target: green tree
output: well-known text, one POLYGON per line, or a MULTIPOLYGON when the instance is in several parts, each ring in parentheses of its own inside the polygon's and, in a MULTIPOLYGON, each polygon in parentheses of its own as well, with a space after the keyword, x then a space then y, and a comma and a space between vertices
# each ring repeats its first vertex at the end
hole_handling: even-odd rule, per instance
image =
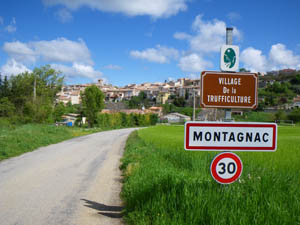
POLYGON ((266 88, 262 90, 259 90, 259 95, 260 97, 264 97, 264 102, 266 106, 271 106, 283 104, 291 102, 295 94, 292 90, 291 88, 291 84, 288 82, 283 82, 281 83, 277 81, 272 84, 268 84, 266 88))
POLYGON ((61 73, 53 69, 48 65, 47 65, 40 68, 35 68, 32 74, 34 78, 36 81, 36 95, 42 97, 46 98, 50 98, 51 101, 54 102, 56 97, 56 94, 60 91, 63 84, 64 77, 59 74, 61 73))
POLYGON ((128 121, 127 116, 124 112, 120 112, 121 120, 121 126, 124 127, 128 127, 128 121))
POLYGON ((3 95, 8 96, 9 100, 14 104, 16 111, 17 116, 24 122, 49 122, 53 121, 53 106, 56 98, 56 94, 60 91, 63 83, 63 76, 58 72, 53 69, 48 65, 40 68, 35 68, 32 73, 27 72, 19 74, 15 76, 11 76, 9 80, 6 78, 2 86, 3 91, 3 95))
POLYGON ((64 115, 66 111, 66 106, 65 108, 64 103, 61 102, 59 103, 55 106, 53 114, 55 122, 56 121, 60 121, 62 120, 62 116, 64 115))
POLYGON ((158 121, 158 117, 159 118, 157 114, 151 114, 150 117, 150 123, 151 125, 155 125, 158 121))
POLYGON ((250 71, 244 68, 240 68, 239 71, 240 72, 250 72, 250 71))
POLYGON ((2 98, 3 94, 3 86, 2 75, 0 72, 0 98, 2 98))
POLYGON ((291 84, 294 84, 299 85, 300 83, 300 74, 297 74, 296 76, 291 79, 291 84))
POLYGON ((10 93, 9 84, 7 76, 5 76, 4 81, 2 85, 2 97, 8 97, 10 93))
MULTIPOLYGON (((25 73, 14 76, 11 77, 9 81, 11 88, 9 96, 10 100, 15 106, 18 115, 22 117, 23 115, 24 108, 27 102, 32 102, 33 90, 33 83, 34 79, 32 74, 27 72, 25 73)), ((31 116, 34 117, 33 113, 31 116)))
POLYGON ((287 117, 286 113, 282 110, 278 110, 275 114, 275 120, 286 120, 287 118, 287 117))
POLYGON ((148 108, 150 104, 149 103, 149 99, 148 101, 147 94, 145 92, 141 91, 138 96, 134 96, 130 99, 128 105, 129 103, 129 108, 133 109, 136 108, 140 108, 144 106, 146 108, 148 108))
POLYGON ((97 117, 97 115, 104 107, 104 97, 105 97, 103 93, 97 86, 93 85, 91 86, 86 88, 82 94, 81 92, 81 96, 84 114, 86 115, 88 121, 89 127, 93 127, 94 124, 97 117))
POLYGON ((7 97, 2 97, 4 98, 0 98, 0 117, 9 117, 13 115, 15 110, 15 108, 13 104, 11 103, 7 97))
POLYGON ((297 108, 293 109, 293 110, 288 116, 289 119, 294 121, 295 122, 300 122, 300 108, 297 108))
POLYGON ((185 99, 182 97, 177 97, 179 98, 175 98, 173 102, 174 105, 178 107, 184 107, 185 105, 185 99))

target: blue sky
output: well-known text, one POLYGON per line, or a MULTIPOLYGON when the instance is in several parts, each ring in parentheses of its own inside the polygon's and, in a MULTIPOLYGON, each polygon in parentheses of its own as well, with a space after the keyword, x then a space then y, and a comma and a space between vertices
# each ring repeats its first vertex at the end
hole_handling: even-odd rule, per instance
POLYGON ((281 1, 277 0, 228 1, 214 0, 80 0, 11 0, 1 2, 0 13, 0 72, 5 75, 17 74, 47 64, 60 71, 64 74, 66 83, 89 83, 101 78, 114 85, 121 86, 132 83, 157 82, 184 77, 197 78, 202 70, 219 70, 220 46, 225 43, 225 27, 234 27, 234 43, 240 47, 240 66, 255 71, 262 72, 286 68, 300 69, 300 31, 299 27, 300 17, 300 1, 296 0, 281 1))

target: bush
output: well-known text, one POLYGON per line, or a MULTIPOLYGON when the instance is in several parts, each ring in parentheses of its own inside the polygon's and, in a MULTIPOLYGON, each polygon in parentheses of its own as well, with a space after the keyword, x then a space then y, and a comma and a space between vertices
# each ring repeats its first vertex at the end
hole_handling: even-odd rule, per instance
POLYGON ((154 125, 157 123, 158 117, 156 114, 135 114, 133 113, 129 114, 130 115, 121 112, 122 113, 116 113, 112 114, 102 113, 98 114, 96 124, 98 127, 105 128, 120 128, 127 127, 146 126, 154 125))
POLYGON ((295 122, 300 122, 300 108, 296 108, 298 109, 294 109, 288 116, 289 119, 294 121, 295 122))
POLYGON ((150 114, 150 123, 151 125, 155 125, 158 121, 158 115, 156 114, 150 114))
POLYGON ((287 115, 286 114, 283 110, 280 110, 276 112, 275 115, 275 120, 286 120, 287 119, 287 115))
POLYGON ((234 116, 234 118, 238 121, 243 121, 260 122, 273 122, 275 119, 275 115, 271 113, 261 112, 257 112, 253 111, 251 112, 247 112, 242 116, 234 116))

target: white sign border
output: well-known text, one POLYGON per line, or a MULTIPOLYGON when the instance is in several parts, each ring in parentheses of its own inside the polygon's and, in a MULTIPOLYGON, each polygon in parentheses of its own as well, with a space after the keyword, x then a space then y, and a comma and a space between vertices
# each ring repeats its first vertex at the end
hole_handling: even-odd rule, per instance
POLYGON ((239 46, 235 45, 223 45, 222 47, 221 45, 220 55, 220 70, 224 72, 236 72, 239 68, 239 46), (225 66, 224 57, 225 52, 228 48, 232 48, 234 50, 236 57, 236 62, 233 68, 228 68, 225 66))
POLYGON ((187 151, 198 151, 196 152, 216 151, 229 152, 227 151, 234 152, 274 152, 278 149, 277 148, 278 127, 276 123, 267 123, 247 122, 221 122, 203 121, 189 121, 185 123, 184 128, 184 149, 187 151), (255 149, 251 150, 239 149, 230 149, 230 147, 224 147, 224 149, 188 149, 186 148, 187 144, 187 125, 190 124, 196 124, 194 123, 209 124, 216 124, 229 125, 233 125, 235 126, 240 124, 241 125, 243 124, 252 126, 255 125, 264 125, 275 126, 275 137, 274 136, 273 139, 275 138, 274 142, 275 146, 274 145, 274 149, 270 150, 259 150, 255 149))

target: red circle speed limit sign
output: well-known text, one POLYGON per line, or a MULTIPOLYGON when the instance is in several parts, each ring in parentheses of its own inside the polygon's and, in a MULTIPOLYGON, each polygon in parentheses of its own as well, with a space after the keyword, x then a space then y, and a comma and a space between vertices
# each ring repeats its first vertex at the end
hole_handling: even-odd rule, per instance
POLYGON ((228 152, 224 152, 217 155, 213 160, 210 167, 212 177, 219 183, 224 184, 228 184, 232 183, 237 180, 240 176, 243 168, 241 159, 235 154, 233 153, 228 152))

